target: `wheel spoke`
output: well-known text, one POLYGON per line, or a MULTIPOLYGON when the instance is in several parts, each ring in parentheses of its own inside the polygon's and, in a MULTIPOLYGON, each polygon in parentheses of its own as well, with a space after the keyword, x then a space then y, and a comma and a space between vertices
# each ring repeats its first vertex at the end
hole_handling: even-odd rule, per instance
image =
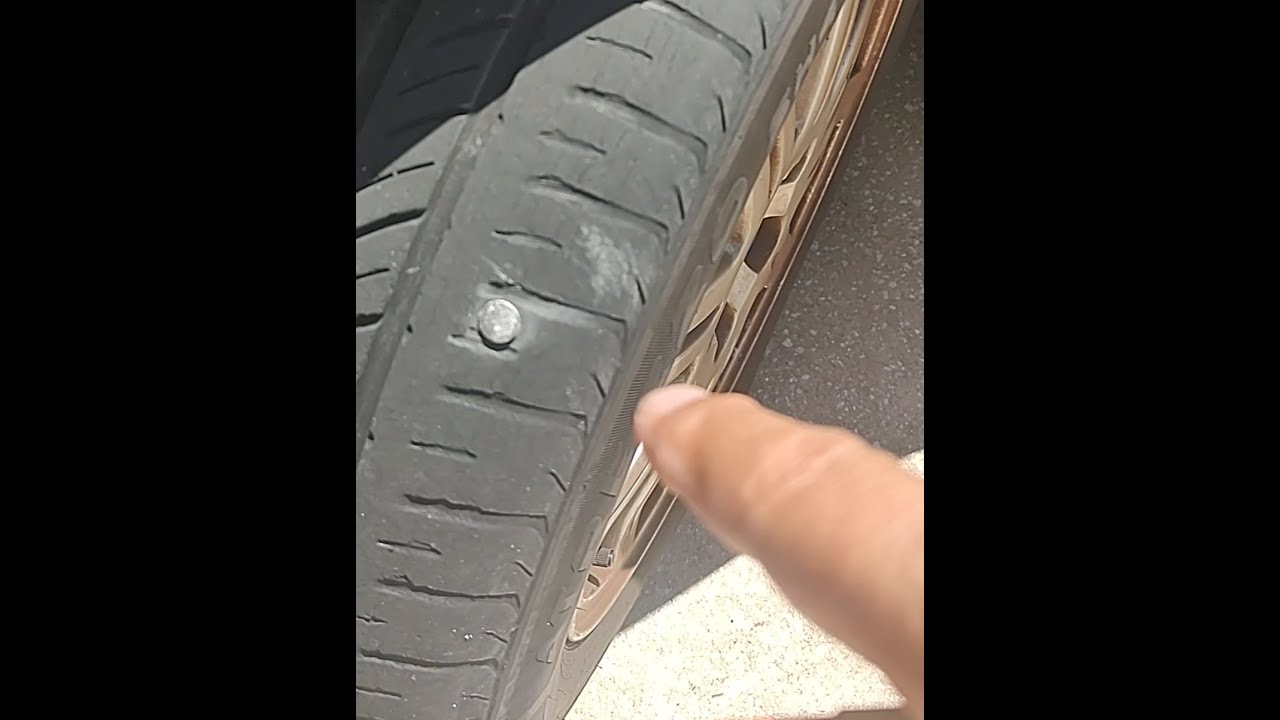
POLYGON ((769 180, 769 187, 773 188, 780 184, 793 163, 795 145, 797 138, 796 108, 793 104, 785 116, 778 134, 771 151, 766 169, 769 180))
POLYGON ((674 378, 686 373, 692 367, 696 369, 696 363, 704 356, 714 339, 714 324, 723 305, 723 302, 712 309, 698 326, 689 332, 685 339, 685 344, 675 359, 669 377, 674 378))

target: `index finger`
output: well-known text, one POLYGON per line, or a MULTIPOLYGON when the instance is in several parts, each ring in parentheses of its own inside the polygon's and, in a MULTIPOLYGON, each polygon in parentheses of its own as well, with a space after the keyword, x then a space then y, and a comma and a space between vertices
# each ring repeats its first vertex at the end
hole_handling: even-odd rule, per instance
POLYGON ((636 411, 635 427, 657 472, 715 535, 735 548, 757 557, 789 598, 822 627, 884 667, 909 698, 920 697, 916 686, 922 676, 923 638, 923 482, 899 467, 897 459, 846 431, 800 422, 773 412, 741 395, 710 395, 693 388, 668 387, 648 395, 636 411))

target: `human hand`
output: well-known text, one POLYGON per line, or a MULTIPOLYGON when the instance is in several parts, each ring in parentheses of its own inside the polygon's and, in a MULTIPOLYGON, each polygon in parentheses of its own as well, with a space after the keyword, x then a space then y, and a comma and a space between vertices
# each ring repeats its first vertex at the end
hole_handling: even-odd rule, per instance
POLYGON ((766 409, 743 395, 711 394, 686 384, 656 389, 642 400, 635 413, 635 430, 660 478, 722 542, 759 560, 792 603, 825 630, 883 668, 907 700, 910 714, 923 718, 924 489, 922 481, 899 467, 897 459, 846 431, 799 422, 766 409))

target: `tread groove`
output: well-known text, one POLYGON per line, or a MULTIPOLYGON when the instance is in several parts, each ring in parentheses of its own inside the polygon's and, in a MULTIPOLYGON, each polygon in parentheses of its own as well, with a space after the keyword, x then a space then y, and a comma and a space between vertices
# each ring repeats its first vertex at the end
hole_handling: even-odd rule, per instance
POLYGON ((625 318, 600 310, 586 306, 577 304, 531 287, 513 279, 494 263, 490 262, 491 267, 499 275, 498 279, 490 280, 488 284, 492 287, 499 289, 517 289, 532 297, 557 306, 593 316, 613 321, 622 325, 625 331, 627 323, 625 318))
POLYGON ((379 312, 373 313, 357 313, 355 319, 355 326, 357 330, 377 325, 383 317, 383 313, 379 312))
POLYGON ((489 399, 484 396, 450 392, 441 394, 438 399, 442 402, 468 409, 475 412, 495 416, 503 421, 520 419, 529 420, 536 420, 543 417, 562 420, 567 418, 572 421, 573 428, 585 437, 588 429, 584 418, 554 411, 544 413, 536 412, 529 412, 527 408, 489 399))
POLYGON ((500 661, 497 657, 484 658, 472 661, 433 661, 402 654, 392 653, 371 649, 362 648, 358 651, 365 659, 378 664, 385 664, 406 669, 443 669, 461 667, 473 667, 478 666, 489 667, 496 671, 500 669, 500 661))
POLYGON ((392 588, 407 591, 413 594, 434 597, 472 600, 477 601, 488 601, 493 600, 513 603, 518 610, 520 606, 520 599, 518 594, 514 592, 490 593, 472 593, 442 589, 427 585, 416 583, 403 574, 397 574, 390 577, 380 577, 377 582, 387 588, 392 588))
POLYGON ((398 693, 371 686, 367 687, 366 686, 356 685, 355 690, 366 694, 393 698, 397 699, 404 700, 404 696, 398 693))
POLYGON ((572 137, 557 128, 556 130, 542 131, 538 134, 544 141, 602 157, 607 156, 606 150, 587 141, 572 137))
POLYGON ((423 216, 425 209, 417 208, 386 215, 356 228, 356 241, 381 230, 397 225, 413 221, 423 216))
POLYGON ((385 274, 390 272, 392 268, 378 268, 376 269, 356 274, 356 280, 358 281, 385 274))
POLYGON ((509 512, 488 509, 477 505, 453 501, 446 498, 440 498, 428 497, 412 493, 404 493, 403 497, 413 506, 422 507, 441 507, 451 510, 474 514, 486 517, 509 518, 527 518, 540 520, 545 524, 548 517, 542 513, 509 512))
POLYGON ((436 556, 441 556, 442 552, 437 548, 429 543, 415 540, 407 542, 387 540, 377 540, 377 545, 391 549, 401 551, 408 551, 420 553, 424 553, 436 556))
POLYGON ((466 462, 471 462, 477 459, 477 454, 467 448, 450 446, 441 444, 414 440, 410 440, 410 446, 436 455, 466 462))
POLYGON ((661 239, 665 249, 669 236, 669 227, 664 223, 648 215, 630 209, 577 187, 554 175, 540 175, 530 179, 528 187, 530 192, 582 208, 598 215, 605 215, 634 226, 661 239))
POLYGON ((590 315, 596 317, 610 320, 623 325, 625 330, 626 320, 619 316, 592 308, 575 304, 518 283, 508 284, 502 281, 494 281, 489 284, 496 288, 515 288, 532 297, 554 305, 590 315))
POLYGON ((568 487, 566 483, 555 469, 548 469, 548 473, 559 487, 563 493, 567 493, 568 487))
MULTIPOLYGON (((585 432, 587 424, 587 417, 585 413, 578 411, 547 407, 521 400, 499 391, 489 390, 452 385, 443 385, 444 389, 453 395, 467 398, 484 400, 507 407, 573 419, 585 432)), ((546 516, 541 514, 527 514, 526 517, 539 517, 546 521, 546 516)))
POLYGON ((697 34, 724 47, 738 62, 744 72, 749 70, 752 60, 752 54, 748 48, 735 38, 689 10, 669 0, 644 0, 643 6, 673 20, 697 34))
POLYGON ((716 97, 719 112, 719 116, 722 132, 727 132, 727 119, 725 105, 722 97, 717 92, 716 97))
POLYGON ((543 235, 521 231, 496 229, 491 232, 493 236, 516 245, 528 247, 537 247, 545 249, 549 246, 558 250, 564 250, 563 244, 557 240, 543 235))
POLYGON ((611 115, 628 124, 686 150, 694 156, 699 171, 704 172, 709 151, 709 145, 703 138, 687 130, 632 102, 620 94, 608 92, 591 86, 579 85, 574 87, 575 97, 586 101, 603 113, 611 115))
POLYGON ((636 46, 613 39, 601 36, 587 36, 585 41, 592 43, 608 45, 642 57, 649 61, 653 61, 653 55, 643 49, 636 46))

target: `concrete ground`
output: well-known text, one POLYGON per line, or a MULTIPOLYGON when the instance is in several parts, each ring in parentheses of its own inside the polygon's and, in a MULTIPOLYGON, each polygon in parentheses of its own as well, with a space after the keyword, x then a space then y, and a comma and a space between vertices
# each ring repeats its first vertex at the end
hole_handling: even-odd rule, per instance
MULTIPOLYGON (((855 135, 813 225, 811 249, 794 277, 795 282, 751 392, 764 404, 801 419, 846 427, 901 457, 923 448, 923 25, 916 16, 896 62, 884 67, 869 97, 855 135)), ((690 518, 681 526, 653 578, 568 720, 733 720, 757 717, 785 718, 830 717, 845 710, 895 707, 900 698, 873 666, 822 635, 779 598, 758 566, 746 558, 734 558, 690 518)), ((916 459, 923 471, 923 452, 916 459)))

